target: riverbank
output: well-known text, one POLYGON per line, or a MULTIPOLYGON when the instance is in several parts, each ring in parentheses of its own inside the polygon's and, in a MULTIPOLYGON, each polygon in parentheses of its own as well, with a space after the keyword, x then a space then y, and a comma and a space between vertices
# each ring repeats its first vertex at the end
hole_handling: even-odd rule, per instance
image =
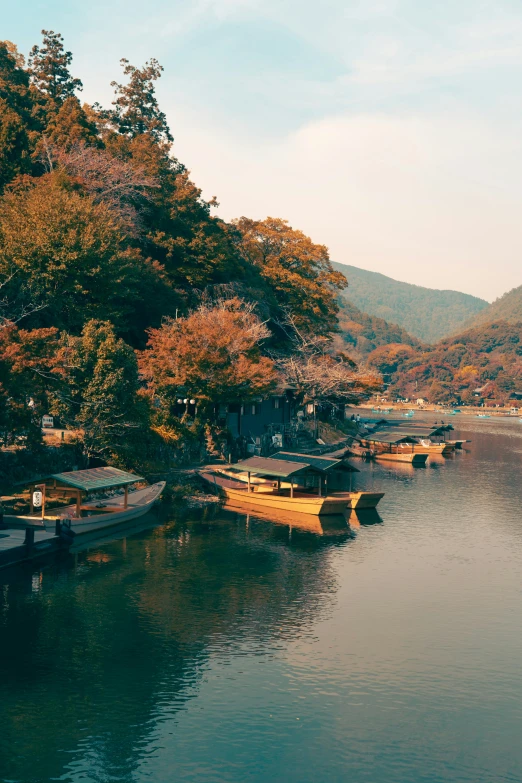
POLYGON ((511 407, 505 407, 499 408, 495 407, 471 406, 459 406, 444 408, 439 405, 431 404, 418 405, 414 403, 388 404, 382 403, 379 405, 368 403, 361 403, 353 410, 368 411, 375 413, 380 413, 384 415, 388 413, 405 413, 413 410, 416 412, 423 412, 438 413, 442 415, 450 415, 456 409, 461 415, 476 416, 483 413, 492 416, 515 418, 522 415, 522 405, 519 412, 511 413, 511 407))

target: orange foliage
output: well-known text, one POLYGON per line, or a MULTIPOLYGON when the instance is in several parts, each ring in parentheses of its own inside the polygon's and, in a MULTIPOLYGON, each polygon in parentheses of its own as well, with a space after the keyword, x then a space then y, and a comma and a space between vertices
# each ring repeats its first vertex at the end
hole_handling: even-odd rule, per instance
POLYGON ((174 399, 181 391, 197 399, 216 403, 242 401, 271 391, 276 386, 276 376, 273 363, 269 358, 261 356, 259 349, 260 342, 269 336, 268 328, 255 316, 252 308, 237 298, 221 302, 216 306, 203 305, 186 318, 166 320, 160 329, 150 329, 147 349, 140 356, 140 373, 147 383, 149 395, 174 399))

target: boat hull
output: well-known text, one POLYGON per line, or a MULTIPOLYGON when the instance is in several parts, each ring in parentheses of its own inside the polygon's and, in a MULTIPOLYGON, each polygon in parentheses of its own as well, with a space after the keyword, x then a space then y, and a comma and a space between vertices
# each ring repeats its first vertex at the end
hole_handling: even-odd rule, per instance
MULTIPOLYGON (((98 532, 116 527, 116 526, 138 518, 148 513, 160 497, 165 486, 165 482, 159 482, 144 490, 138 490, 131 498, 127 508, 123 508, 123 498, 118 499, 117 504, 122 506, 121 510, 106 512, 93 517, 69 518, 62 522, 62 526, 71 530, 77 536, 87 533, 98 532)), ((55 519, 50 523, 46 520, 46 527, 55 526, 55 519)))
POLYGON ((276 494, 273 488, 262 484, 252 486, 250 493, 247 487, 241 486, 241 482, 237 482, 209 472, 202 471, 198 474, 210 484, 223 492, 228 501, 236 503, 247 504, 253 508, 272 509, 297 512, 314 515, 326 515, 343 513, 348 507, 349 498, 347 496, 351 493, 343 493, 342 495, 321 497, 308 494, 296 490, 293 496, 282 494, 276 494))
POLYGON ((424 446, 421 444, 414 446, 414 453, 419 454, 423 454, 446 455, 450 454, 454 449, 453 445, 446 443, 440 444, 431 444, 428 446, 424 446))
POLYGON ((389 461, 405 463, 409 463, 413 465, 424 465, 429 457, 428 453, 396 453, 378 452, 374 454, 374 459, 381 461, 389 461))

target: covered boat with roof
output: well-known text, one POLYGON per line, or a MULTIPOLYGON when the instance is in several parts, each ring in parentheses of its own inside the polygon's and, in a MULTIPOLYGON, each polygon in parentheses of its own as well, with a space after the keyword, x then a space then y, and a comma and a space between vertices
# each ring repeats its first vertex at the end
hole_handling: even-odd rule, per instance
POLYGON ((228 500, 245 503, 255 507, 270 508, 318 515, 337 514, 348 508, 375 508, 384 493, 354 492, 328 492, 328 472, 342 465, 342 460, 301 454, 279 453, 269 458, 259 457, 252 457, 229 466, 210 465, 198 472, 205 481, 222 491, 228 500))
POLYGON ((47 478, 31 483, 30 488, 31 507, 29 516, 9 516, 4 520, 10 524, 16 523, 34 526, 53 527, 59 519, 76 534, 99 530, 137 518, 147 513, 159 498, 165 486, 165 482, 160 482, 148 487, 143 477, 114 467, 99 467, 90 469, 53 474, 47 478), (49 500, 59 498, 66 499, 73 502, 64 506, 47 510, 46 506, 49 500))

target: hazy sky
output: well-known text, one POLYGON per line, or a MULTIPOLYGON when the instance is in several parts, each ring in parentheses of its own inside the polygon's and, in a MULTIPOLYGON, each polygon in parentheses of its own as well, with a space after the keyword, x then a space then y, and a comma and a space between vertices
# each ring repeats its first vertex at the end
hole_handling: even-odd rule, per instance
POLYGON ((0 38, 12 39, 25 54, 38 39, 41 27, 61 32, 74 55, 73 73, 83 79, 85 100, 111 103, 110 80, 120 78, 119 59, 125 56, 138 66, 154 55, 166 68, 157 92, 175 137, 175 151, 208 197, 216 195, 224 218, 280 216, 329 247, 333 259, 427 286, 459 289, 491 300, 522 282, 522 2, 518 0, 206 0, 49 0, 24 0, 18 4, 2 1, 0 38))

